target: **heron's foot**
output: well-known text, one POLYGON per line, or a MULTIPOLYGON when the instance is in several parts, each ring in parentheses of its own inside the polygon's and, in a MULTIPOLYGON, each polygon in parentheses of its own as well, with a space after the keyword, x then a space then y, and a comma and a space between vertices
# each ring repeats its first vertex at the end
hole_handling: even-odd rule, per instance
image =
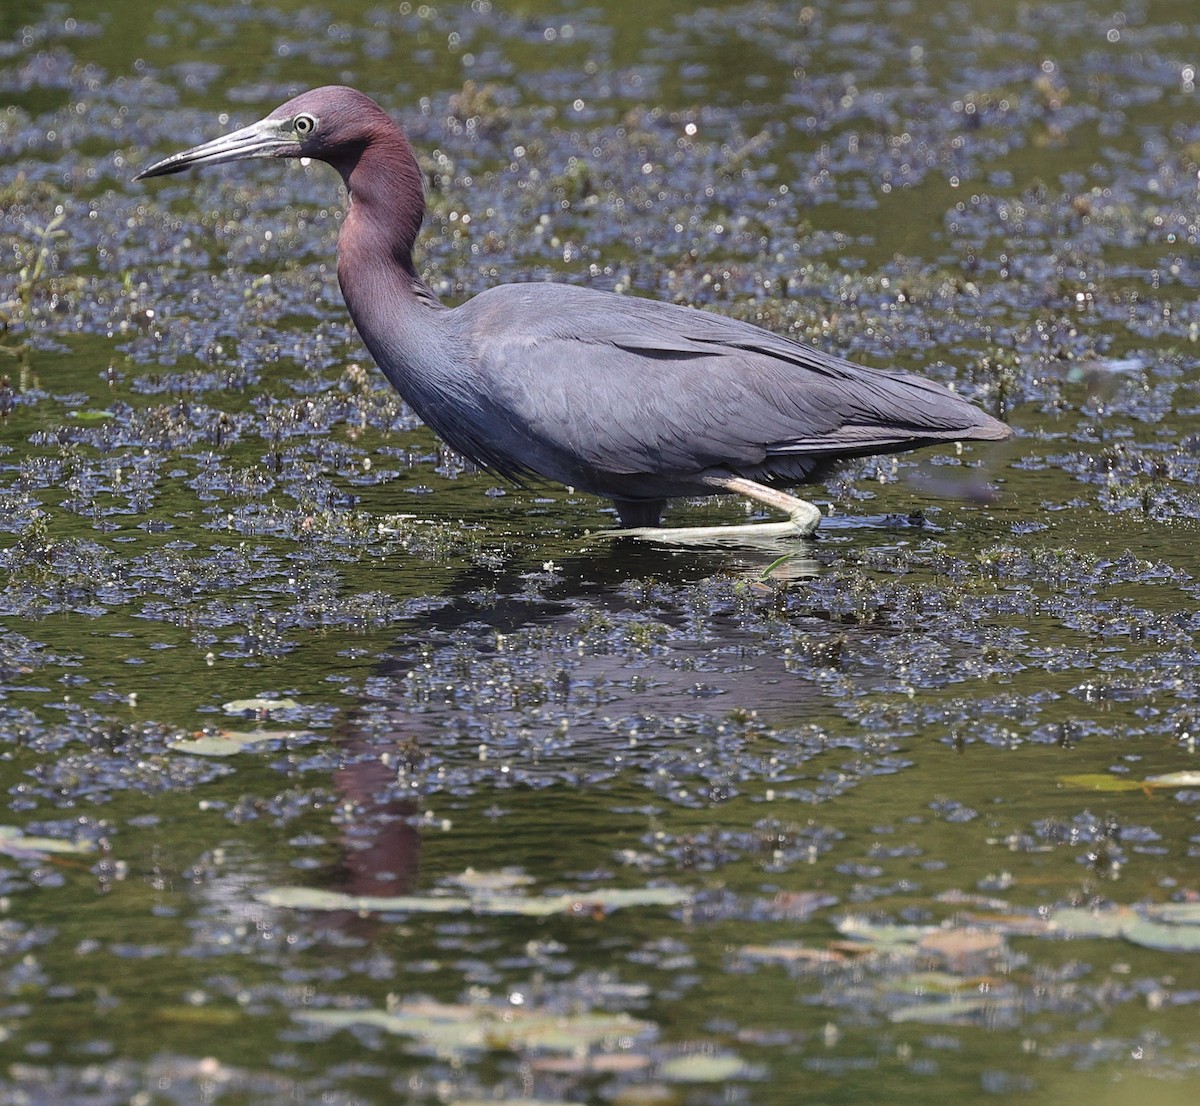
POLYGON ((815 504, 775 487, 768 486, 746 478, 730 474, 712 473, 705 478, 706 483, 727 493, 740 495, 772 509, 787 512, 790 522, 783 525, 792 529, 798 536, 809 537, 815 534, 822 518, 820 510, 815 504))
POLYGON ((767 488, 739 478, 732 478, 729 490, 747 494, 747 486, 751 491, 750 497, 773 508, 788 511, 788 521, 723 525, 681 527, 639 526, 600 532, 602 536, 616 538, 633 538, 675 544, 758 544, 765 540, 794 539, 809 539, 815 535, 822 517, 821 511, 815 504, 775 489, 767 488))
POLYGON ((764 539, 810 539, 815 532, 821 517, 819 509, 807 502, 800 501, 801 507, 795 509, 788 521, 726 525, 674 527, 638 527, 599 532, 598 536, 614 538, 629 538, 681 545, 700 545, 707 544, 730 545, 761 544, 764 539))
POLYGON ((798 535, 804 537, 814 537, 822 518, 821 510, 814 504, 809 501, 794 497, 794 505, 789 512, 790 525, 794 527, 798 535))

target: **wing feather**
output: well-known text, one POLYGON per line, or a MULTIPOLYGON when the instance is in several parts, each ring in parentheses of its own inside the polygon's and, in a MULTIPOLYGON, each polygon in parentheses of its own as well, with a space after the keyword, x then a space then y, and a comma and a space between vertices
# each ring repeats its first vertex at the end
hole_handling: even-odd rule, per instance
POLYGON ((489 422, 507 435, 600 472, 684 474, 724 465, 735 470, 803 456, 831 458, 897 450, 942 440, 1007 437, 1007 428, 949 390, 913 375, 867 369, 743 322, 694 309, 564 285, 497 286, 456 309, 480 379, 486 381, 489 422))

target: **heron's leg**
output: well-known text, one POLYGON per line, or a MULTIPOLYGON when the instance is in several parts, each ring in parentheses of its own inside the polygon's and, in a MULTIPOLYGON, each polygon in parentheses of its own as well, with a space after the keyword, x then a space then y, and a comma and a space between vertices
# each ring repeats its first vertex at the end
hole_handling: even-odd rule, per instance
POLYGON ((678 544, 721 544, 769 541, 812 537, 822 517, 819 508, 807 501, 751 480, 733 475, 712 474, 703 478, 703 482, 716 491, 738 494, 788 514, 789 521, 749 524, 687 527, 629 526, 633 518, 651 517, 657 523, 657 515, 627 515, 623 508, 627 503, 635 509, 645 509, 646 501, 614 501, 625 529, 603 532, 598 536, 640 538, 678 544))
POLYGON ((792 524, 801 536, 812 536, 816 531, 822 518, 820 510, 815 504, 783 491, 743 477, 713 474, 704 477, 704 483, 731 493, 741 495, 773 509, 783 511, 789 515, 792 524))
POLYGON ((612 499, 623 528, 657 527, 666 504, 666 499, 612 499))

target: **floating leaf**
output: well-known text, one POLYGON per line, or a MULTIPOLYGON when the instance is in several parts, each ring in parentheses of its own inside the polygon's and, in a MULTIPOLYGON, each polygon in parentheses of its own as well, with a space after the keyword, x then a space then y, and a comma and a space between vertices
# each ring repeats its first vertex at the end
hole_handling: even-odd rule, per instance
POLYGON ((514 868, 479 871, 472 868, 468 868, 459 875, 448 878, 442 882, 471 891, 500 891, 528 885, 535 882, 534 878, 514 868))
POLYGON ((1090 790, 1109 792, 1136 791, 1142 790, 1144 785, 1141 781, 1115 776, 1108 773, 1086 773, 1060 776, 1058 781, 1067 786, 1090 790))
POLYGON ((504 1048, 516 1051, 541 1051, 571 1054, 652 1033, 655 1026, 623 1013, 612 1014, 591 1012, 570 1015, 548 1011, 532 1010, 506 1004, 446 1004, 425 1000, 406 1001, 394 1009, 328 1010, 302 1011, 295 1015, 299 1020, 332 1029, 368 1026, 396 1035, 416 1038, 421 1046, 442 1056, 504 1048))
POLYGON ((1185 787, 1200 786, 1200 772, 1192 771, 1181 771, 1150 776, 1140 780, 1104 773, 1089 773, 1063 776, 1059 778, 1061 783, 1067 786, 1106 792, 1118 792, 1141 791, 1154 788, 1185 787))
POLYGON ((677 887, 663 886, 664 887, 618 888, 599 889, 576 895, 568 894, 557 896, 558 900, 569 904, 567 909, 596 908, 606 912, 636 906, 668 906, 683 905, 691 900, 691 892, 677 887))
POLYGON ((301 705, 290 698, 277 699, 257 698, 245 698, 224 703, 222 709, 228 713, 268 713, 274 711, 289 709, 296 709, 301 705))
POLYGON ((695 1053, 669 1059, 659 1066, 659 1075, 670 1082, 721 1082, 746 1076, 749 1069, 742 1059, 730 1053, 695 1053))
POLYGON ((1187 787, 1200 786, 1200 771, 1179 771, 1146 777, 1143 782, 1145 786, 1160 787, 1187 787))
POLYGON ((818 968, 828 965, 844 963, 848 957, 834 950, 812 948, 797 942, 780 942, 769 945, 746 945, 739 950, 739 955, 753 962, 788 964, 811 968, 818 968))
POLYGON ((245 732, 223 730, 214 735, 206 735, 189 739, 183 739, 169 743, 168 747, 174 751, 203 756, 223 757, 236 755, 255 745, 274 740, 293 740, 301 735, 296 731, 268 731, 259 729, 245 732))
POLYGON ((1127 940, 1142 947, 1163 951, 1184 952, 1200 952, 1200 926, 1192 924, 1178 925, 1156 921, 1136 915, 1125 925, 1121 935, 1127 940))
POLYGON ((1140 946, 1161 951, 1192 952, 1200 951, 1200 903, 1154 905, 1136 909, 1124 905, 1097 910, 1065 909, 1056 911, 1051 920, 1051 931, 1073 938, 1121 938, 1140 946))
MULTIPOLYGON (((588 1053, 583 1055, 555 1056, 538 1058, 532 1061, 533 1070, 558 1074, 584 1075, 605 1074, 623 1074, 645 1070, 653 1063, 649 1055, 640 1052, 621 1051, 615 1052, 588 1053)), ((521 1106, 526 1106, 526 1099, 521 1099, 521 1106)), ((490 1106, 495 1106, 494 1099, 490 1106)))
POLYGON ((1147 913, 1158 920, 1179 925, 1191 925, 1200 926, 1200 902, 1191 902, 1158 904, 1147 908, 1147 913))
POLYGON ((972 914, 964 915, 964 920, 975 926, 981 926, 993 932, 1013 936, 1044 936, 1050 931, 1050 924, 1046 918, 1036 914, 972 914))
POLYGON ((938 998, 932 1001, 916 1003, 893 1010, 889 1014, 889 1019, 896 1023, 914 1022, 928 1024, 955 1024, 976 1019, 990 1009, 998 1006, 995 999, 972 996, 953 995, 947 998, 938 998))
POLYGON ((968 988, 974 993, 978 988, 978 982, 950 972, 929 970, 911 972, 897 978, 889 985, 889 989, 899 995, 920 996, 924 998, 958 995, 968 988))
POLYGON ((1133 916, 1133 912, 1127 907, 1123 906, 1104 910, 1092 910, 1077 908, 1065 908, 1055 911, 1050 922, 1050 932, 1073 938, 1107 938, 1120 937, 1127 920, 1133 916))
POLYGON ((964 970, 978 960, 996 956, 1005 949, 1004 935, 973 928, 952 927, 929 933, 920 939, 918 946, 920 952, 942 958, 953 968, 964 970))
POLYGON ((19 859, 30 859, 47 854, 66 855, 81 855, 95 852, 95 845, 89 841, 76 842, 53 838, 34 836, 25 836, 19 828, 11 825, 0 825, 0 852, 19 859))
POLYGON ((464 896, 444 895, 384 896, 356 895, 299 887, 280 887, 257 893, 257 899, 267 905, 286 908, 327 911, 347 910, 356 913, 445 913, 468 912, 483 915, 516 915, 537 917, 599 910, 605 912, 635 906, 670 906, 683 904, 690 900, 690 892, 675 887, 652 887, 629 889, 598 889, 583 896, 569 895, 530 896, 483 890, 464 896))
POLYGON ((908 951, 930 932, 936 932, 936 927, 927 926, 878 924, 870 922, 861 915, 849 915, 837 920, 836 924, 839 932, 854 942, 873 947, 878 951, 908 951))

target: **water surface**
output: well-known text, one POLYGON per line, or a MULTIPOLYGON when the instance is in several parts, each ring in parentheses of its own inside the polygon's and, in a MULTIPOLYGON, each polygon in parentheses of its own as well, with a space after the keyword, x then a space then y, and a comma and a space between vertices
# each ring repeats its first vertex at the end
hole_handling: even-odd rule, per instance
MULTIPOLYGON (((0 399, 0 786, 8 808, 0 838, 0 1101, 27 1103, 715 1103, 1022 1101, 1192 1102, 1198 1065, 1197 580, 1197 65, 1200 24, 1189 2, 1099 10, 1080 4, 474 4, 468 5, 110 5, 48 4, 0 12, 4 360, 0 399), (339 182, 325 166, 257 164, 133 185, 138 167, 261 115, 302 87, 355 83, 403 120, 427 174, 430 211, 420 264, 451 303, 500 281, 556 279, 684 302, 757 322, 864 362, 928 372, 1013 423, 1012 445, 859 462, 813 495, 830 517, 812 548, 662 548, 596 537, 615 522, 606 503, 556 487, 516 489, 462 466, 385 386, 349 325, 333 277, 339 182)), ((740 504, 677 504, 673 522, 738 521, 740 504)))

